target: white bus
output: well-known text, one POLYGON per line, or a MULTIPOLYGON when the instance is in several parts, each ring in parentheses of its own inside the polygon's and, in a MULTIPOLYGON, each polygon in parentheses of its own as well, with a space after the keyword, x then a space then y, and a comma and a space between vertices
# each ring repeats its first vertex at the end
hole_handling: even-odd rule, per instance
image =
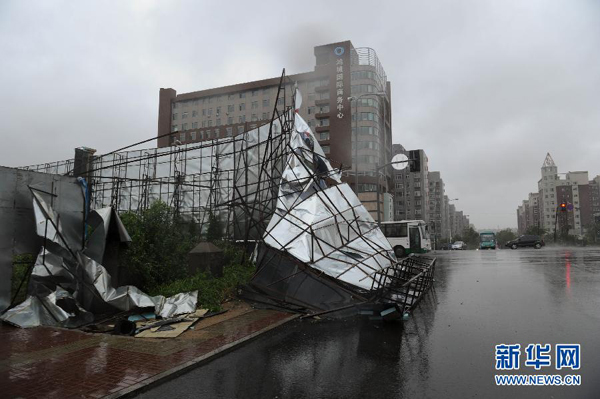
POLYGON ((411 253, 423 253, 431 251, 431 240, 428 231, 427 224, 422 220, 405 220, 399 221, 382 222, 380 226, 383 233, 391 244, 395 254, 399 258, 404 257, 411 253))

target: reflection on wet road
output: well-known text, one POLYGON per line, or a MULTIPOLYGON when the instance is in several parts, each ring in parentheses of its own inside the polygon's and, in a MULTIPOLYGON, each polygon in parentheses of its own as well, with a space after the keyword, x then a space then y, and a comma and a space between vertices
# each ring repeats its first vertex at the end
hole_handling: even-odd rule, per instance
MULTIPOLYGON (((422 398, 513 397, 600 398, 600 249, 581 248, 565 249, 545 248, 541 250, 455 251, 438 251, 435 290, 426 297, 403 327, 355 320, 335 321, 296 321, 261 337, 249 344, 142 395, 142 397, 311 397, 401 397, 422 398), (494 346, 502 343, 520 343, 522 348, 530 343, 581 343, 581 369, 577 372, 542 368, 537 374, 581 374, 581 387, 495 387, 494 346)), ((531 374, 535 370, 522 367, 518 374, 531 374)))

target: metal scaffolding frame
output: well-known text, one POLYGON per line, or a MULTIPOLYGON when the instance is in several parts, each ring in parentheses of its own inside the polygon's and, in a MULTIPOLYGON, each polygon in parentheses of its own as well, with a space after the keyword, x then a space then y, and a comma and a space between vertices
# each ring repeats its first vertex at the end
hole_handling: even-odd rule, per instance
MULTIPOLYGON (((283 70, 271 120, 265 124, 236 136, 165 148, 123 151, 123 149, 93 158, 86 174, 90 195, 90 209, 97 209, 109 206, 119 212, 141 212, 158 199, 169 204, 174 213, 185 219, 198 223, 201 231, 205 231, 210 216, 216 216, 222 224, 224 237, 237 241, 257 243, 255 254, 257 270, 245 294, 254 300, 311 314, 349 309, 369 303, 393 307, 400 315, 413 308, 432 284, 435 260, 409 258, 399 262, 378 226, 347 184, 341 182, 341 171, 331 167, 311 130, 296 112, 297 92, 292 97, 285 92, 291 85, 283 70), (277 108, 281 97, 284 108, 277 108)), ((68 174, 73 172, 73 162, 63 161, 26 168, 39 171, 68 174)))

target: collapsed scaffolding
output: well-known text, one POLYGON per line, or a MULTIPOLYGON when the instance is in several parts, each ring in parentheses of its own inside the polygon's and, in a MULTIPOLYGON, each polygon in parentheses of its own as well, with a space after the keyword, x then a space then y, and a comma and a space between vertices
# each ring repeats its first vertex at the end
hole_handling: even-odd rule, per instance
MULTIPOLYGON (((296 111, 300 107, 301 97, 283 72, 281 77, 272 117, 268 123, 235 136, 190 144, 143 150, 117 151, 94 157, 78 172, 86 181, 86 209, 112 208, 117 214, 129 211, 140 212, 159 200, 169 204, 173 211, 185 219, 199 223, 201 231, 205 231, 210 218, 215 216, 223 227, 223 236, 230 240, 253 246, 257 270, 253 278, 243 291, 243 295, 255 302, 313 315, 326 313, 344 315, 367 310, 388 318, 400 318, 413 308, 432 285, 436 259, 413 257, 398 261, 378 226, 352 190, 341 178, 342 170, 331 166, 310 128, 296 111)), ((50 173, 73 175, 77 168, 73 160, 33 166, 26 169, 50 173)))

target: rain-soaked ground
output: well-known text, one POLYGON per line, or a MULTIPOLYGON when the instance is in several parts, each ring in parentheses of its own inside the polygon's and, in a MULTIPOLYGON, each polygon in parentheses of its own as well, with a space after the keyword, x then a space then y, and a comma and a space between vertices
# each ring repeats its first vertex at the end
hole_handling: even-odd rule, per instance
POLYGON ((294 321, 240 348, 141 395, 145 397, 268 398, 363 398, 368 397, 423 398, 511 397, 556 398, 600 398, 600 249, 584 248, 558 249, 544 248, 540 250, 529 249, 486 251, 438 251, 435 289, 424 299, 404 326, 353 320, 337 321, 294 321), (495 371, 495 345, 519 343, 523 349, 530 343, 552 344, 563 343, 581 344, 581 368, 577 371, 554 370, 554 355, 551 366, 537 371, 523 365, 526 356, 522 353, 520 370, 513 372, 495 371), (503 374, 581 375, 581 387, 495 387, 494 377, 496 373, 503 374))

